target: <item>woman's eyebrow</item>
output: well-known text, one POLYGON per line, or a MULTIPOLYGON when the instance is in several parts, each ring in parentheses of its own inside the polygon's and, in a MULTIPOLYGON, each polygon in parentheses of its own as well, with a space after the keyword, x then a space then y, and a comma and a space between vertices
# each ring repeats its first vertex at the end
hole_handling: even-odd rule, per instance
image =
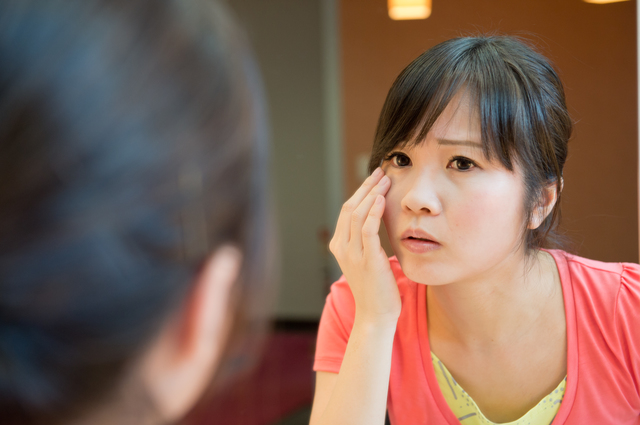
POLYGON ((459 140, 441 139, 437 139, 439 145, 444 145, 463 146, 467 146, 475 148, 482 149, 482 144, 479 143, 466 140, 459 140))

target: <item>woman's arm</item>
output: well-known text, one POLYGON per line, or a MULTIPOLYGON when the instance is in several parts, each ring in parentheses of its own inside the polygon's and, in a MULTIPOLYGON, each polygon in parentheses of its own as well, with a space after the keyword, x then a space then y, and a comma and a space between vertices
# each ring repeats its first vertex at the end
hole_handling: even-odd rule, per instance
POLYGON ((316 372, 316 387, 310 425, 339 424, 357 425, 355 424, 384 425, 391 362, 391 350, 396 326, 389 326, 386 330, 365 324, 359 325, 356 319, 339 374, 324 372, 316 372))
POLYGON ((318 423, 320 417, 324 412, 331 396, 338 377, 338 373, 324 372, 320 371, 316 373, 316 380, 313 404, 311 414, 310 425, 314 425, 318 423))
POLYGON ((310 425, 384 425, 394 335, 401 308, 401 302, 398 289, 386 255, 380 244, 378 233, 385 203, 384 195, 389 189, 390 181, 379 168, 363 184, 342 209, 330 247, 344 273, 355 301, 356 309, 355 318, 339 374, 319 372, 317 376, 316 391, 310 425))

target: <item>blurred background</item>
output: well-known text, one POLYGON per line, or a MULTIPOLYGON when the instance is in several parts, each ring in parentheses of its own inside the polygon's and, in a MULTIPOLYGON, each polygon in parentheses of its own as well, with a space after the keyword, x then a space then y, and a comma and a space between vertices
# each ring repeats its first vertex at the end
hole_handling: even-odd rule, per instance
POLYGON ((257 369, 226 392, 200 406, 185 420, 185 424, 307 425, 314 386, 312 367, 316 328, 330 284, 341 274, 326 247, 341 205, 366 177, 366 168, 377 119, 389 87, 400 71, 423 51, 440 42, 459 35, 494 32, 522 36, 533 42, 556 66, 565 85, 568 104, 575 126, 565 173, 562 227, 572 241, 575 254, 599 260, 638 262, 638 190, 636 38, 636 1, 594 4, 579 0, 432 0, 430 15, 424 19, 392 20, 387 0, 226 0, 248 34, 260 64, 267 91, 272 135, 272 175, 279 231, 281 261, 279 298, 273 314, 275 331, 266 344, 264 357, 257 369))

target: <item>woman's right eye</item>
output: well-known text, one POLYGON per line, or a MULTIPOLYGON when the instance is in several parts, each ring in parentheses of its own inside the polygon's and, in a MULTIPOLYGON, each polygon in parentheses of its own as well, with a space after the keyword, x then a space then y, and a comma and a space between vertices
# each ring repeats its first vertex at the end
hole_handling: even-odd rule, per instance
POLYGON ((399 152, 394 152, 390 154, 389 154, 386 160, 390 160, 394 166, 399 167, 406 167, 411 165, 411 160, 406 154, 399 152))

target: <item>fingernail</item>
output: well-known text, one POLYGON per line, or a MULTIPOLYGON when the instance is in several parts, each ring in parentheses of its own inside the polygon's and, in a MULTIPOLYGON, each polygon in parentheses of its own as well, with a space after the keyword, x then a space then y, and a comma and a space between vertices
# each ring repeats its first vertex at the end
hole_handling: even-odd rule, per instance
POLYGON ((378 184, 382 186, 387 184, 390 180, 388 176, 384 176, 380 181, 378 184))
POLYGON ((383 196, 381 195, 379 195, 376 197, 375 204, 381 204, 383 200, 383 196))
POLYGON ((379 167, 377 168, 376 168, 372 174, 372 176, 377 178, 378 177, 382 174, 382 171, 380 167, 379 167))

